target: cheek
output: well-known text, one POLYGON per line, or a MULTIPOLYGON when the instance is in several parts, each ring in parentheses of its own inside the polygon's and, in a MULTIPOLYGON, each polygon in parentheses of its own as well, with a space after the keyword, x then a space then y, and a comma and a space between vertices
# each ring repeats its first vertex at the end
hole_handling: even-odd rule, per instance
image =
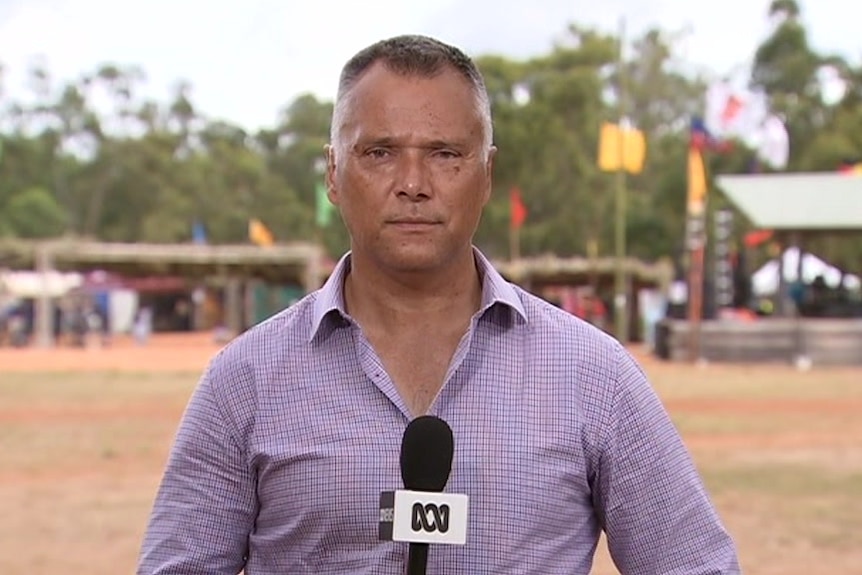
POLYGON ((370 203, 377 200, 388 187, 392 176, 385 169, 367 170, 357 166, 352 169, 346 169, 341 180, 342 188, 351 201, 362 201, 370 203))
POLYGON ((450 202, 453 206, 470 212, 471 219, 474 212, 482 210, 488 198, 486 191, 488 188, 488 180, 483 175, 474 173, 469 177, 462 178, 457 187, 458 192, 451 195, 450 202))
POLYGON ((355 175, 342 180, 340 188, 338 206, 345 225, 352 235, 361 234, 362 229, 372 227, 373 223, 380 217, 382 205, 381 200, 381 194, 377 193, 375 186, 364 178, 355 175))

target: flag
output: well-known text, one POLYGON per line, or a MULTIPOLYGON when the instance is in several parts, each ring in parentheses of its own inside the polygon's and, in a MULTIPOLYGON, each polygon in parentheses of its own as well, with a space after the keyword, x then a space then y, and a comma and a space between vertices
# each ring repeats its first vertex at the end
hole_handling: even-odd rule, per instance
POLYGON ((732 148, 732 140, 718 138, 708 129, 704 120, 700 117, 693 117, 690 124, 689 145, 694 148, 700 151, 713 151, 721 153, 730 151, 732 148))
POLYGON ((259 220, 255 218, 249 219, 248 230, 248 234, 250 241, 259 246, 272 246, 275 242, 272 232, 259 220))
POLYGON ((756 153, 757 159, 773 169, 782 170, 786 168, 789 160, 789 135, 783 120, 769 111, 768 98, 762 90, 754 90, 737 82, 735 86, 730 80, 721 80, 710 85, 706 92, 703 125, 705 130, 719 140, 739 139, 756 153))
POLYGON ((321 182, 318 182, 315 187, 316 209, 316 222, 317 226, 322 228, 328 226, 331 216, 333 206, 328 197, 326 185, 321 182))
POLYGON ((729 94, 726 100, 720 115, 721 119, 724 124, 732 124, 738 118, 740 113, 743 108, 743 102, 741 98, 734 94, 729 94))
POLYGON ((761 245, 773 237, 773 232, 770 230, 755 230, 745 234, 743 242, 746 247, 753 248, 761 245))
POLYGON ((198 245, 203 245, 207 244, 207 238, 206 229, 203 223, 198 220, 195 220, 192 225, 192 243, 198 245))
POLYGON ((847 175, 862 175, 862 162, 857 162, 850 160, 842 162, 838 169, 839 173, 847 175))
POLYGON ((628 128, 620 129, 619 125, 606 122, 601 125, 599 140, 598 161, 599 168, 603 171, 611 172, 623 169, 632 174, 637 174, 641 172, 644 164, 646 149, 645 137, 642 131, 628 128))
POLYGON ((775 170, 782 170, 787 167, 789 159, 789 137, 787 129, 783 121, 775 115, 769 115, 765 120, 761 126, 759 140, 756 149, 758 157, 775 170))
POLYGON ((688 213, 691 215, 700 215, 704 213, 706 200, 707 186, 705 168, 702 155, 700 151, 690 146, 688 154, 688 213))
POLYGON ((733 86, 730 81, 722 80, 709 86, 706 93, 704 125, 708 131, 718 139, 738 138, 752 148, 756 148, 761 139, 762 127, 768 116, 768 107, 766 94, 761 91, 755 91, 743 86, 733 86))
POLYGON ((520 191, 517 187, 513 187, 510 191, 510 229, 517 229, 521 228, 525 221, 527 216, 527 210, 522 200, 520 191))

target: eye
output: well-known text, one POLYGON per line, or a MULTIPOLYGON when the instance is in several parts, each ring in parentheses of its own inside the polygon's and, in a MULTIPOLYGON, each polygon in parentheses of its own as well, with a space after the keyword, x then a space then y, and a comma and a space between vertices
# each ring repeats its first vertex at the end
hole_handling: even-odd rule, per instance
POLYGON ((372 148, 366 152, 366 156, 375 159, 384 159, 390 155, 390 151, 385 148, 372 148))
POLYGON ((455 159, 460 157, 459 153, 453 150, 449 149, 442 149, 435 151, 434 156, 443 159, 455 159))

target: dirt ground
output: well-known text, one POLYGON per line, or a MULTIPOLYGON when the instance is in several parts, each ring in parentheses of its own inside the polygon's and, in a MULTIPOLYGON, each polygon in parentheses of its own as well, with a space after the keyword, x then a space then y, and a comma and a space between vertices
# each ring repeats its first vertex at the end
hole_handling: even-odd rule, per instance
POLYGON ((23 372, 92 372, 104 371, 125 372, 141 372, 155 370, 166 372, 199 371, 220 347, 208 333, 189 334, 161 334, 153 337, 146 346, 137 346, 131 338, 123 336, 115 337, 107 347, 101 347, 95 342, 84 349, 78 348, 60 347, 52 349, 26 348, 22 349, 0 348, 0 373, 23 372))
MULTIPOLYGON (((199 373, 220 347, 207 335, 159 336, 144 348, 120 337, 107 349, 0 350, 0 505, 6 520, 0 524, 0 572, 26 571, 31 575, 132 573, 146 518, 178 418, 199 373)), ((862 574, 862 370, 819 368, 803 373, 784 366, 694 366, 659 362, 634 349, 686 440, 720 512, 737 542, 746 573, 772 575, 862 574)), ((594 574, 616 573, 604 549, 599 550, 594 574)))

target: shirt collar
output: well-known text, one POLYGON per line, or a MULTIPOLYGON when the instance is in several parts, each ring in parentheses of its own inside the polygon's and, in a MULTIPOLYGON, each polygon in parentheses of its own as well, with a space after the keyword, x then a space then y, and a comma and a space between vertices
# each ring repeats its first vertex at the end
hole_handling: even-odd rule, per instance
MULTIPOLYGON (((479 314, 480 316, 497 304, 507 307, 515 312, 526 322, 527 318, 525 308, 514 286, 503 278, 481 251, 474 247, 473 251, 477 268, 482 279, 482 296, 479 314)), ((341 258, 324 284, 318 291, 314 304, 313 322, 310 336, 310 340, 314 339, 321 330, 327 317, 336 315, 345 320, 347 316, 343 292, 344 281, 350 269, 350 251, 341 258)))

